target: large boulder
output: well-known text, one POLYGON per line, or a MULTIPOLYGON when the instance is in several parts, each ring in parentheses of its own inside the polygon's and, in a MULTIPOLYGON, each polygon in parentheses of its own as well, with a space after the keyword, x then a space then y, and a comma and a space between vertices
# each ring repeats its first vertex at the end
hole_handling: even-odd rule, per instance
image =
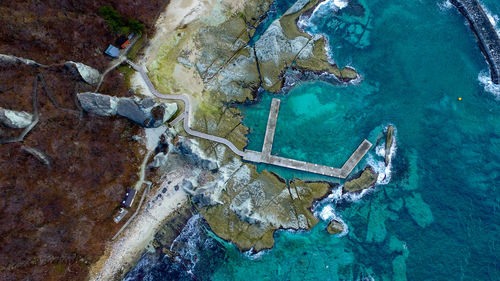
POLYGON ((5 109, 0 107, 0 123, 1 123, 6 126, 12 128, 25 128, 29 126, 32 122, 33 118, 33 115, 27 112, 21 111, 16 111, 5 109))
POLYGON ((91 67, 79 62, 78 62, 69 61, 65 63, 66 67, 67 67, 77 72, 82 78, 86 83, 93 85, 98 83, 100 79, 100 75, 101 75, 99 71, 91 67))
POLYGON ((158 103, 150 98, 143 99, 121 98, 118 103, 117 114, 126 117, 131 120, 145 127, 158 127, 160 126, 170 119, 177 110, 177 105, 174 103, 164 104, 166 103, 158 103))
POLYGON ((82 93, 78 93, 77 96, 80 103, 83 109, 88 112, 101 116, 111 116, 116 115, 117 111, 118 104, 119 98, 112 96, 89 92, 82 93))
POLYGON ((343 231, 343 227, 342 223, 336 220, 337 219, 332 219, 328 225, 326 229, 329 234, 337 234, 342 232, 343 231))
POLYGON ((144 127, 159 127, 171 118, 177 110, 177 104, 173 103, 159 103, 150 98, 141 99, 137 98, 120 98, 112 96, 104 95, 97 93, 86 92, 84 93, 79 93, 77 96, 84 110, 102 116, 108 116, 119 115, 127 118, 144 127))

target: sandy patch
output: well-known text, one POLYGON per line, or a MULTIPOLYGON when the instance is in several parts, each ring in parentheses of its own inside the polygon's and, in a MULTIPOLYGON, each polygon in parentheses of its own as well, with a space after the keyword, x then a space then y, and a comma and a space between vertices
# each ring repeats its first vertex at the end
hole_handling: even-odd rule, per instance
POLYGON ((173 73, 173 77, 177 83, 191 95, 194 94, 201 94, 204 88, 203 82, 197 71, 193 68, 189 69, 180 64, 176 64, 173 73))
POLYGON ((112 280, 123 274, 133 267, 147 246, 152 240, 155 234, 169 215, 176 209, 187 202, 188 197, 182 188, 175 190, 175 186, 181 183, 185 176, 191 173, 182 166, 166 174, 168 181, 164 182, 157 190, 155 194, 147 195, 147 202, 144 208, 129 226, 118 238, 109 245, 104 256, 101 257, 99 261, 92 266, 89 273, 89 280, 103 281, 112 280), (165 193, 162 193, 163 189, 167 189, 165 193))

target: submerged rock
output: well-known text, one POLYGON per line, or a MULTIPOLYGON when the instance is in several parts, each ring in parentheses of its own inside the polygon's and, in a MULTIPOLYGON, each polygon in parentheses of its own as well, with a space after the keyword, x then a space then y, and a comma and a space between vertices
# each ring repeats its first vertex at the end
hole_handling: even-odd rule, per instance
POLYGON ((375 185, 377 178, 378 174, 373 170, 371 166, 367 166, 358 176, 345 182, 343 188, 343 193, 350 192, 359 192, 363 190, 371 187, 375 185))
POLYGON ((5 109, 0 107, 0 123, 1 123, 6 126, 12 128, 24 128, 28 127, 31 123, 33 118, 33 115, 27 112, 21 111, 16 111, 5 109))
POLYGON ((173 103, 158 103, 154 100, 150 98, 141 99, 137 98, 121 98, 95 93, 87 92, 85 93, 79 93, 77 96, 84 110, 102 116, 108 116, 119 115, 129 119, 144 127, 159 127, 173 116, 177 110, 177 104, 173 103))
POLYGON ((98 83, 100 79, 100 75, 101 75, 99 71, 93 68, 82 63, 70 61, 69 61, 65 63, 66 67, 67 67, 76 71, 82 78, 85 82, 92 85, 98 83))
POLYGON ((329 234, 337 234, 342 232, 343 230, 343 225, 338 221, 334 219, 332 220, 331 220, 326 229, 329 234))
POLYGON ((385 153, 385 165, 387 166, 389 162, 390 158, 390 150, 392 146, 393 140, 393 135, 394 127, 391 125, 389 125, 389 126, 386 133, 385 153))

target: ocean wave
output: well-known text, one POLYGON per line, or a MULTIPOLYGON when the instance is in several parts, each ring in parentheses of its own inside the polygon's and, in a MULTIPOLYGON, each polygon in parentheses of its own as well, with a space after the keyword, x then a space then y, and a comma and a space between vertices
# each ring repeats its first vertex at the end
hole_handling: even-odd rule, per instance
POLYGON ((200 234, 201 230, 202 218, 200 214, 196 214, 188 220, 187 224, 177 238, 172 242, 170 249, 172 252, 176 252, 181 256, 175 258, 179 259, 178 262, 184 263, 189 272, 193 269, 197 262, 198 252, 200 248, 200 244, 204 243, 200 234))
MULTIPOLYGON (((393 142, 390 148, 388 166, 385 165, 385 142, 378 145, 375 149, 375 154, 383 159, 381 160, 375 159, 375 157, 370 153, 367 158, 367 163, 373 168, 376 173, 378 173, 377 184, 381 185, 390 183, 392 172, 392 160, 396 152, 397 148, 397 130, 394 126, 393 142)), ((385 131, 388 127, 387 125, 385 131)))
POLYGON ((338 221, 342 226, 342 232, 338 233, 337 236, 340 237, 344 236, 348 234, 349 230, 348 226, 344 221, 335 211, 334 203, 329 202, 325 205, 322 206, 321 211, 316 211, 314 212, 315 216, 320 218, 320 219, 324 221, 329 222, 333 220, 338 221))
POLYGON ((500 21, 500 20, 499 16, 494 14, 482 3, 480 3, 490 22, 493 26, 498 35, 500 36, 500 26, 498 25, 500 21))
POLYGON ((452 3, 448 0, 443 0, 445 1, 437 2, 437 3, 439 10, 444 11, 446 11, 453 7, 452 3))
POLYGON ((483 86, 485 91, 490 93, 494 95, 497 100, 500 100, 500 84, 494 84, 491 78, 489 71, 481 71, 478 76, 478 80, 482 86, 483 86))

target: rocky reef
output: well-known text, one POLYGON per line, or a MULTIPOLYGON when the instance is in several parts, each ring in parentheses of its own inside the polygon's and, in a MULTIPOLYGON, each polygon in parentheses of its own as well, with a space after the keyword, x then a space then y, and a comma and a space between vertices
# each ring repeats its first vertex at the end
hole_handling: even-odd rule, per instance
POLYGON ((353 193, 357 193, 362 191, 375 185, 377 178, 378 174, 374 172, 373 167, 367 166, 364 170, 357 174, 352 177, 345 182, 343 188, 343 194, 348 192, 353 193))
POLYGON ((386 132, 385 149, 385 164, 386 166, 389 164, 390 160, 390 152, 394 139, 393 140, 394 127, 391 125, 389 125, 386 132))
POLYGON ((327 226, 326 229, 329 234, 336 234, 341 233, 344 229, 343 224, 336 220, 337 219, 332 219, 327 226))

